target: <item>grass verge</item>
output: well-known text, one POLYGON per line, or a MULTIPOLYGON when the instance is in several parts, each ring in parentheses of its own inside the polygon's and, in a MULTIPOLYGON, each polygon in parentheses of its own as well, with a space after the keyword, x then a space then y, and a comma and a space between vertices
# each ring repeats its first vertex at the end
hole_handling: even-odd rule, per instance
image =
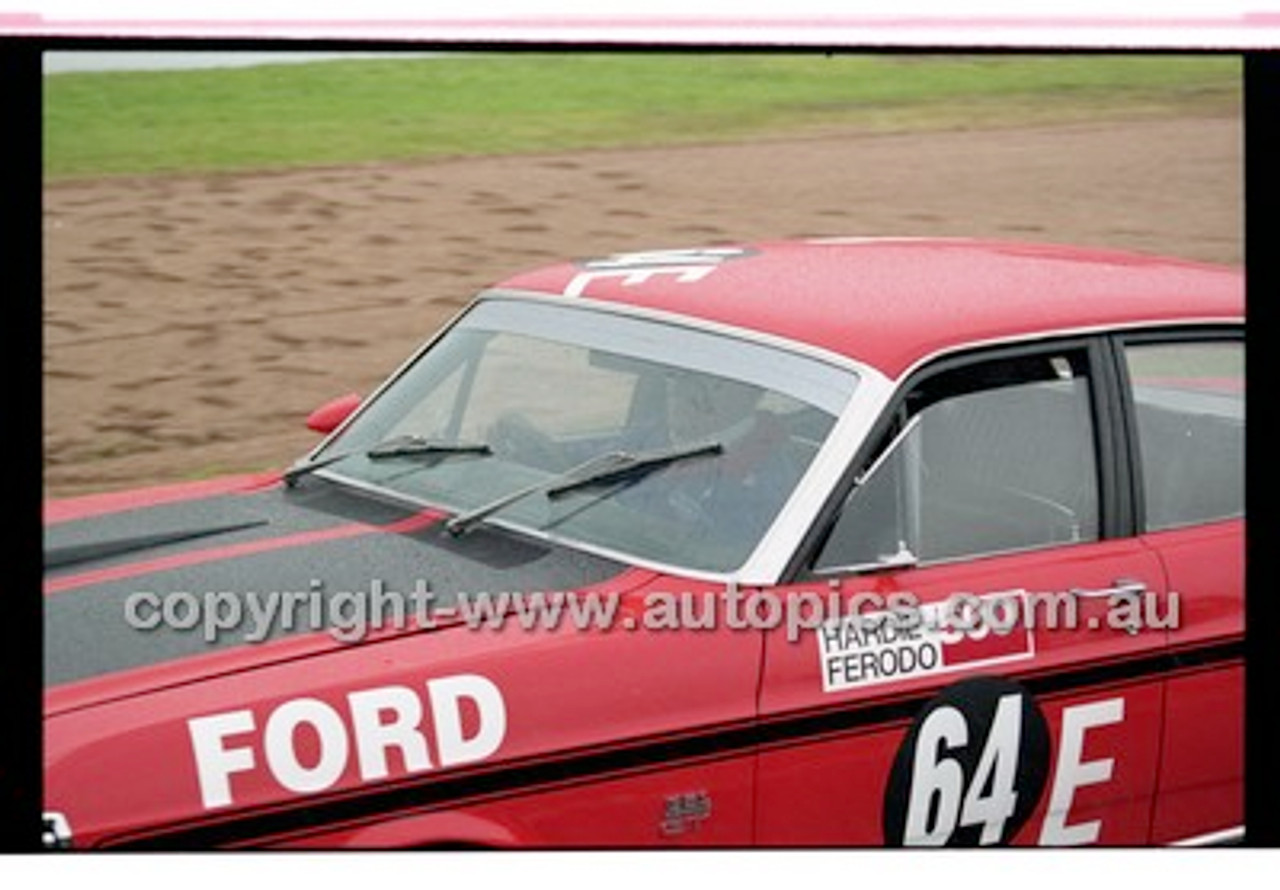
POLYGON ((1231 56, 1005 55, 597 54, 513 54, 350 60, 237 69, 155 72, 67 73, 44 78, 45 179, 292 167, 616 147, 638 147, 809 135, 848 129, 871 131, 1004 126, 1156 115, 1239 113, 1241 62, 1231 56))

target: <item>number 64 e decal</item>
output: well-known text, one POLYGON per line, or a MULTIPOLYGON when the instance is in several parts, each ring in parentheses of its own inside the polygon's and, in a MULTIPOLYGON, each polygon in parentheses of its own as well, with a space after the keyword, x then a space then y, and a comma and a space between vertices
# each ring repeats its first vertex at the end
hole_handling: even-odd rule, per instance
POLYGON ((1046 783, 1050 751, 1048 724, 1032 696, 1016 682, 997 678, 981 677, 962 681, 942 690, 917 716, 895 758, 889 778, 883 814, 885 841, 892 845, 925 846, 983 846, 1007 843, 1032 814, 1046 783))
MULTIPOLYGON (((1031 816, 1043 791, 1049 771, 1050 745, 1048 725, 1037 703, 1023 687, 1011 680, 976 676, 945 688, 924 707, 907 733, 892 766, 884 800, 883 823, 885 842, 892 845, 925 846, 983 846, 1008 843, 1031 816)), ((1102 827, 1099 819, 1068 824, 1074 793, 1080 788, 1110 781, 1115 763, 1111 757, 1084 758, 1085 735, 1092 729, 1120 723, 1124 718, 1124 698, 1117 697, 1064 707, 1050 799, 1038 839, 1041 845, 1072 845, 1097 842, 1102 827)))

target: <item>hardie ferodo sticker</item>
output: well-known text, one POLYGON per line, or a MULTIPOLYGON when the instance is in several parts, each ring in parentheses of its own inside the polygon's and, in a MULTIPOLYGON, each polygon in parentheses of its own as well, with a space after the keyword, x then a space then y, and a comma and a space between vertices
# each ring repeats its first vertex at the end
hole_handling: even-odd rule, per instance
POLYGON ((1025 622, 1005 620, 1025 614, 1026 598, 1022 590, 967 597, 959 608, 953 603, 928 603, 904 612, 890 611, 856 613, 824 623, 816 631, 823 691, 834 692, 960 670, 989 666, 1035 656, 1034 635, 1025 622))

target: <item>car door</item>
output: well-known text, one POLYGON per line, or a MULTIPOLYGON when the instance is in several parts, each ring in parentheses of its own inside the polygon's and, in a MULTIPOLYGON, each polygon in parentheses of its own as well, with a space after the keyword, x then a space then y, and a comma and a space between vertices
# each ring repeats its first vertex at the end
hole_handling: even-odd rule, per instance
POLYGON ((1076 340, 979 352, 939 362, 908 379, 855 463, 833 516, 800 557, 796 581, 781 590, 798 619, 767 634, 761 695, 762 745, 758 769, 757 840, 764 844, 1140 844, 1148 841, 1159 759, 1166 608, 1164 573, 1156 554, 1133 534, 1113 368, 1102 340, 1076 340), (830 617, 835 609, 858 612, 866 621, 830 617))
POLYGON ((1117 338, 1134 450, 1140 522, 1144 541, 1160 556, 1181 617, 1170 638, 1175 664, 1167 682, 1163 751, 1152 833, 1153 842, 1166 843, 1233 839, 1241 834, 1243 814, 1244 446, 1244 344, 1239 327, 1139 332, 1117 338))

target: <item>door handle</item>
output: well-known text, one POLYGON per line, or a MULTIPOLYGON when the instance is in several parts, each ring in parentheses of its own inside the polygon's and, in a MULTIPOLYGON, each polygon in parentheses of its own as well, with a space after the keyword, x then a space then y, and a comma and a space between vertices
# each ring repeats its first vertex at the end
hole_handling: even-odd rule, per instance
MULTIPOLYGON (((1111 587, 1094 589, 1072 588, 1069 593, 1080 599, 1105 599, 1109 600, 1114 597, 1138 596, 1147 592, 1147 588, 1142 581, 1135 579, 1116 579, 1111 587)), ((1124 628, 1131 635, 1135 635, 1138 631, 1138 627, 1130 625, 1124 628)))
POLYGON ((1147 589, 1144 582, 1134 579, 1117 579, 1111 587, 1091 589, 1079 588, 1073 588, 1069 591, 1072 595, 1084 599, 1093 599, 1110 598, 1114 596, 1140 595, 1146 593, 1147 589))

